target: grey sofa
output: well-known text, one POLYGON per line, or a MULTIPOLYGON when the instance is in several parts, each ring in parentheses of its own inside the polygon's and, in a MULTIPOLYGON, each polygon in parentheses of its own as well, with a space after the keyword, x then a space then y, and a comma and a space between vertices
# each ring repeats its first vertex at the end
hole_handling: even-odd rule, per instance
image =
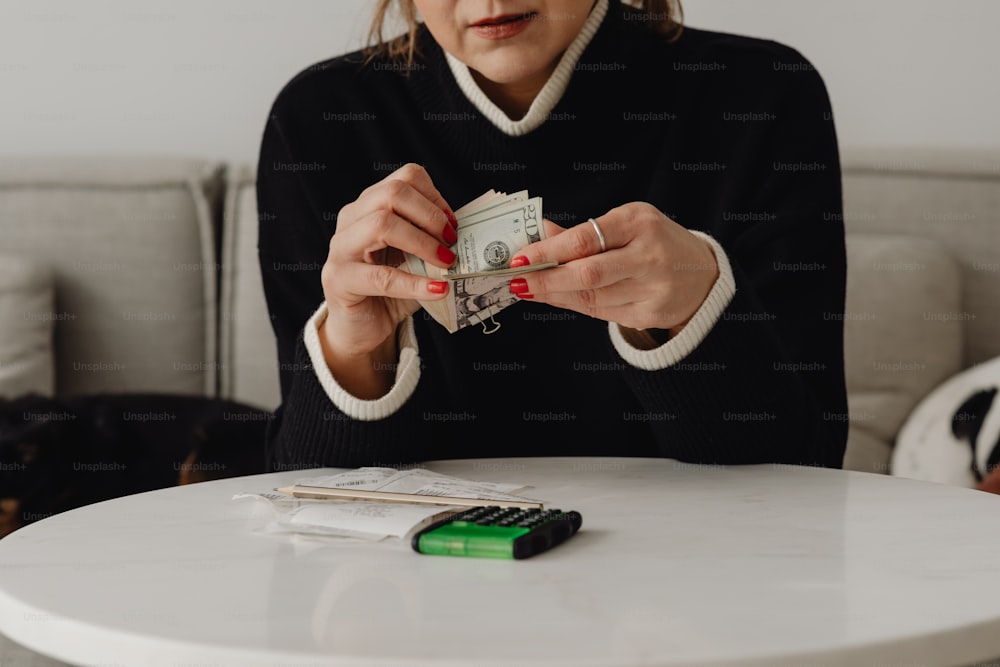
MULTIPOLYGON (((253 166, 178 159, 98 158, 6 160, 0 163, 0 397, 31 390, 57 394, 150 390, 223 396, 270 409, 278 404, 277 357, 262 294, 256 256, 256 217, 253 166)), ((852 428, 847 467, 886 473, 893 439, 914 404, 948 376, 1000 354, 1000 312, 995 307, 1000 287, 1000 154, 938 151, 869 150, 844 152, 845 221, 847 225, 849 260, 845 348, 852 428)))
MULTIPOLYGON (((161 391, 225 397, 272 410, 279 403, 277 355, 262 294, 256 254, 257 218, 253 166, 199 160, 95 157, 66 159, 0 159, 0 397, 31 391, 61 395, 110 391, 161 391)), ((953 374, 1000 354, 1000 206, 1000 154, 949 151, 849 150, 844 151, 845 220, 848 231, 848 295, 845 322, 849 415, 829 414, 827 419, 851 421, 845 468, 889 474, 892 444, 902 424, 921 398, 953 374)), ((60 665, 0 638, 0 665, 60 665)))

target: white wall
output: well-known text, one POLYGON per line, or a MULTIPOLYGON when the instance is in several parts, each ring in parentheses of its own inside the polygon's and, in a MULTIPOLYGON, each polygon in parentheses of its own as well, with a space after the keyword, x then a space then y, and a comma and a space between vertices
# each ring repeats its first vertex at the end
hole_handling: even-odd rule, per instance
POLYGON ((241 160, 254 160, 260 133, 272 100, 285 82, 301 68, 360 45, 366 26, 366 0, 0 0, 0 154, 117 153, 158 153, 241 160))
POLYGON ((1000 44, 995 31, 1000 22, 1000 0, 683 0, 689 25, 774 39, 799 49, 823 75, 830 93, 842 145, 863 146, 1000 147, 1000 44))
MULTIPOLYGON (((0 0, 0 154, 158 153, 253 161, 262 124, 272 99, 286 80, 303 66, 360 46, 367 25, 369 0, 0 0)), ((842 145, 1000 146, 1000 42, 994 32, 1000 20, 999 0, 684 0, 689 25, 777 39, 801 50, 823 74, 832 95, 842 145)))

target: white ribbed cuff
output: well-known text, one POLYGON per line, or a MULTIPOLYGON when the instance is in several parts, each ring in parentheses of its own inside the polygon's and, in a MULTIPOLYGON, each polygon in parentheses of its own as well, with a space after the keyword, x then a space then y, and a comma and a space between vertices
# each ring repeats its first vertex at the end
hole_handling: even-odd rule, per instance
POLYGON ((304 343, 317 378, 331 402, 349 417, 364 421, 372 421, 387 418, 399 410, 413 394, 420 378, 420 365, 419 352, 412 317, 406 319, 399 329, 399 357, 393 385, 385 396, 372 400, 359 399, 348 392, 337 382, 326 363, 317 331, 329 313, 324 302, 308 320, 304 329, 304 343))
POLYGON ((565 91, 574 72, 578 60, 598 30, 609 8, 609 0, 598 0, 577 36, 563 54, 557 66, 533 101, 524 117, 514 121, 485 94, 472 77, 468 66, 449 53, 445 52, 448 64, 459 87, 468 100, 498 129, 509 136, 521 136, 533 131, 545 122, 565 91))
POLYGON ((620 326, 614 323, 609 323, 609 331, 614 347, 624 360, 632 366, 649 371, 663 370, 681 361, 697 348, 714 326, 730 303, 736 291, 735 281, 729 261, 723 248, 709 235, 696 231, 690 232, 707 241, 713 249, 719 272, 719 276, 705 300, 681 332, 658 347, 650 350, 641 350, 628 343, 622 335, 620 326))

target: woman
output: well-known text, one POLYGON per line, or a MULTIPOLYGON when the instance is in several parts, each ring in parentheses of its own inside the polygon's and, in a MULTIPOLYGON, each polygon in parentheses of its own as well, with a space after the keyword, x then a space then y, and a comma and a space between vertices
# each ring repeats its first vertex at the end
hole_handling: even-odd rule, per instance
POLYGON ((778 462, 841 467, 846 435, 842 334, 845 264, 838 152, 828 97, 821 78, 798 52, 773 42, 685 28, 677 24, 678 8, 662 0, 634 8, 612 0, 400 0, 412 30, 397 40, 313 66, 292 80, 275 101, 262 141, 258 179, 261 266, 279 349, 283 403, 269 431, 269 458, 273 467, 392 465, 429 459, 535 455, 657 456, 704 463, 778 462), (492 188, 505 193, 526 190, 544 199, 547 237, 512 258, 512 267, 558 261, 559 267, 525 274, 509 282, 519 302, 499 315, 500 328, 490 337, 474 326, 450 335, 417 304, 443 298, 448 285, 396 269, 404 251, 442 269, 454 262, 454 209, 492 188))

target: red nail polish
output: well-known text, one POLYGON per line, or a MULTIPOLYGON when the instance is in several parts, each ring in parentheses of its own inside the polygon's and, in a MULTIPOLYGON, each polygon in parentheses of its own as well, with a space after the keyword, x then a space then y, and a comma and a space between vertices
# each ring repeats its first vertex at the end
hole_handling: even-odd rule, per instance
POLYGON ((511 260, 510 265, 511 268, 517 268, 530 265, 529 259, 523 256, 516 256, 511 260))
POLYGON ((446 243, 450 246, 456 243, 457 239, 457 234, 454 228, 450 225, 446 225, 443 230, 443 236, 446 243))
POLYGON ((516 278, 510 282, 510 290, 515 294, 523 294, 528 292, 528 287, 525 279, 521 278, 516 278))
POLYGON ((439 246, 438 249, 437 254, 440 260, 446 264, 450 265, 455 262, 456 257, 455 253, 448 248, 444 246, 439 246))
POLYGON ((432 293, 439 294, 445 294, 448 290, 448 283, 445 281, 433 281, 428 284, 428 291, 432 293))
POLYGON ((454 230, 458 228, 458 222, 456 217, 451 210, 446 210, 445 213, 449 223, 454 230))
POLYGON ((526 294, 516 294, 515 296, 520 299, 534 299, 534 295, 532 294, 524 293, 526 294))

